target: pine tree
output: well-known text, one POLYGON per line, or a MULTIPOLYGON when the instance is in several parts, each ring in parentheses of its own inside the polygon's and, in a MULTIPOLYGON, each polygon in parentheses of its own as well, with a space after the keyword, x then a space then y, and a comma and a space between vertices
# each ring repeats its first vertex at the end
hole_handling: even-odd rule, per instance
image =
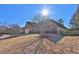
POLYGON ((71 21, 70 19, 70 23, 72 27, 73 28, 79 28, 79 5, 78 5, 76 10, 72 17, 71 21))
POLYGON ((64 25, 64 20, 63 19, 59 19, 58 22, 59 23, 62 25, 64 25))

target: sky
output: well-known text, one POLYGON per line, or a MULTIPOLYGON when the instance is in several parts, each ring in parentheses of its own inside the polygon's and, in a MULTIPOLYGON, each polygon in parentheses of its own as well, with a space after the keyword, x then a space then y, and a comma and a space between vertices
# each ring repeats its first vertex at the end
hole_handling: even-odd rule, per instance
POLYGON ((47 7, 49 9, 50 15, 49 13, 50 18, 55 19, 53 20, 63 19, 65 23, 65 26, 68 27, 69 27, 69 22, 71 18, 71 17, 75 11, 77 6, 76 4, 45 4, 47 5, 41 4, 0 4, 0 23, 11 24, 19 24, 20 26, 24 26, 27 21, 31 21, 34 15, 36 15, 45 7, 47 7))

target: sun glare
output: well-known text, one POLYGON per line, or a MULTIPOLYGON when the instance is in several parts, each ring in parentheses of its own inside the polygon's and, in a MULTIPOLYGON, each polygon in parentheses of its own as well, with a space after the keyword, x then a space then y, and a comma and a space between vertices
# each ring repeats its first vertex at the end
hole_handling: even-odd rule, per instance
POLYGON ((41 14, 44 16, 48 16, 49 12, 49 10, 47 9, 42 9, 41 14))

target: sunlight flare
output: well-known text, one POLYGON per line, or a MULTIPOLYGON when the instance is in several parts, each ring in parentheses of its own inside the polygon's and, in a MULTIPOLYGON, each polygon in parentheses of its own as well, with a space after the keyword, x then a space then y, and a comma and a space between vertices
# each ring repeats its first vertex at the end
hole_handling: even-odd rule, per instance
POLYGON ((47 8, 44 9, 43 8, 41 12, 42 16, 48 16, 49 13, 49 9, 45 9, 47 8))

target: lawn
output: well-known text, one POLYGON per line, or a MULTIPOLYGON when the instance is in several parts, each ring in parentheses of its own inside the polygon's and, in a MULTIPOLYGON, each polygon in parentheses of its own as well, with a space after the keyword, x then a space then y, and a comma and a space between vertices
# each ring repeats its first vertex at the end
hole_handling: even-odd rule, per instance
MULTIPOLYGON (((44 38, 46 37, 42 38, 42 41, 41 39, 39 35, 40 34, 29 34, 31 35, 26 35, 12 38, 8 39, 0 40, 0 53, 5 54, 42 54, 40 53, 45 54, 57 54, 62 53, 60 54, 67 53, 67 54, 70 53, 79 53, 79 36, 65 36, 61 38, 58 42, 54 42, 49 39, 51 38, 44 38)), ((55 38, 54 39, 55 41, 55 38)))

